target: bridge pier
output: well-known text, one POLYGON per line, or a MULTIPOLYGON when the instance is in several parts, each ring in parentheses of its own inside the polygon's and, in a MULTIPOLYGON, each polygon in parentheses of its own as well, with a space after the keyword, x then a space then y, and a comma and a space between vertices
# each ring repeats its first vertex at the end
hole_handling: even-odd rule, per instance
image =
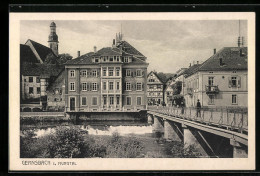
POLYGON ((158 117, 154 115, 154 116, 153 131, 156 132, 164 132, 164 128, 162 122, 160 121, 160 117, 158 117))
POLYGON ((247 158, 248 156, 248 154, 247 147, 244 146, 233 139, 230 139, 230 145, 234 146, 233 147, 233 158, 247 158))
POLYGON ((174 126, 174 123, 168 120, 164 120, 164 138, 168 141, 177 141, 182 142, 182 140, 178 134, 177 131, 176 126, 174 126))
POLYGON ((184 148, 188 148, 189 146, 193 145, 198 152, 202 154, 203 157, 208 157, 208 155, 207 153, 204 149, 200 144, 200 143, 189 128, 186 125, 182 124, 183 132, 183 136, 184 148))
POLYGON ((147 120, 148 124, 152 124, 153 120, 153 115, 149 114, 147 116, 147 120))

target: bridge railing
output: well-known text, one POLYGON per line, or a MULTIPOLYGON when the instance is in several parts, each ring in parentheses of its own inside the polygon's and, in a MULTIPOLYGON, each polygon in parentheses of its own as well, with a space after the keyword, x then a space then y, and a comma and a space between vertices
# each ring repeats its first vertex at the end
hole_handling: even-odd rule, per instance
POLYGON ((248 130, 248 115, 247 110, 243 109, 239 109, 219 108, 200 108, 202 109, 190 108, 185 107, 183 108, 170 107, 158 106, 149 106, 146 108, 150 111, 151 111, 175 117, 198 122, 229 129, 232 130, 237 130, 242 133, 243 132, 247 132, 248 130))

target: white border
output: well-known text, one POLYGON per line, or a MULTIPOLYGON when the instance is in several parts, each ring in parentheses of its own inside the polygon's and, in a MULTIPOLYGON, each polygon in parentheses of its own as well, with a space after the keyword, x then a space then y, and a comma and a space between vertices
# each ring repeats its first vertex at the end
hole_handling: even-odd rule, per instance
POLYGON ((190 170, 251 170, 255 169, 255 13, 251 12, 219 13, 170 13, 165 13, 72 13, 45 13, 10 13, 9 40, 9 95, 9 159, 10 163, 9 168, 12 171, 33 171, 48 171, 55 170, 60 171, 73 170, 77 171, 108 170, 190 170), (77 165, 67 165, 63 166, 59 165, 43 165, 39 166, 35 165, 23 165, 21 161, 37 161, 38 159, 19 159, 19 149, 20 123, 19 119, 20 93, 19 89, 20 77, 19 54, 20 34, 20 20, 51 20, 57 20, 140 20, 240 20, 248 20, 248 85, 249 83, 248 92, 249 123, 248 140, 249 141, 248 158, 239 159, 235 158, 231 158, 227 159, 223 158, 201 158, 197 159, 163 158, 155 158, 115 159, 111 158, 103 159, 95 158, 85 159, 39 159, 41 160, 47 160, 53 162, 63 161, 76 162, 77 165))

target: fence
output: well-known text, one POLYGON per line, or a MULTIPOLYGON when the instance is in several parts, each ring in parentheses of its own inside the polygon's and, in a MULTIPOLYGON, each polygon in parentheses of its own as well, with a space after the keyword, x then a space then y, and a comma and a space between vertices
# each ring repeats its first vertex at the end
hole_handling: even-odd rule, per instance
POLYGON ((248 115, 247 110, 241 109, 216 108, 201 108, 199 112, 196 108, 178 108, 174 107, 152 106, 148 106, 148 110, 151 111, 175 117, 198 122, 203 123, 210 125, 226 128, 230 130, 237 130, 242 133, 245 132, 247 133, 248 129, 248 115))

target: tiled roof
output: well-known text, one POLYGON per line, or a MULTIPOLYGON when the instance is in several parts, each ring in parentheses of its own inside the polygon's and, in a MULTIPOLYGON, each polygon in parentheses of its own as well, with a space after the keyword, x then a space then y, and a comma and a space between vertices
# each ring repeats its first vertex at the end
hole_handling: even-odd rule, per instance
POLYGON ((158 73, 154 72, 163 84, 165 84, 169 79, 174 77, 176 74, 172 73, 166 73, 160 72, 158 73))
POLYGON ((55 79, 51 82, 50 83, 48 87, 47 88, 48 91, 54 89, 52 88, 61 87, 61 85, 59 84, 63 83, 65 76, 65 71, 64 70, 60 72, 55 79))
POLYGON ((94 54, 94 52, 89 52, 89 53, 82 55, 74 59, 70 60, 65 63, 65 65, 70 65, 85 64, 97 64, 92 62, 92 57, 94 54))
POLYGON ((29 39, 28 41, 30 41, 39 55, 43 62, 44 62, 45 58, 46 60, 47 54, 48 56, 51 52, 55 57, 55 55, 52 50, 52 49, 41 44, 29 39))
POLYGON ((21 74, 25 76, 40 76, 46 78, 48 78, 52 76, 56 76, 63 70, 64 66, 60 65, 52 64, 43 64, 35 63, 37 64, 24 63, 22 66, 21 70, 21 74))
POLYGON ((25 62, 38 63, 39 63, 39 61, 34 54, 31 49, 30 46, 22 44, 20 44, 20 61, 21 63, 25 62))
POLYGON ((120 45, 122 45, 123 52, 124 50, 125 52, 133 55, 145 57, 145 56, 131 45, 126 41, 122 41, 120 45))
MULTIPOLYGON (((107 56, 112 55, 110 56, 121 55, 130 55, 124 52, 121 54, 119 49, 117 48, 106 47, 99 50, 95 53, 91 52, 83 55, 77 58, 70 60, 67 63, 66 61, 66 65, 71 65, 84 64, 82 65, 89 64, 100 64, 98 63, 93 63, 92 60, 92 56, 107 56)), ((146 62, 136 57, 132 57, 132 62, 126 64, 130 65, 143 64, 147 64, 146 62)))
POLYGON ((229 70, 246 70, 248 69, 248 65, 247 62, 248 56, 247 47, 240 47, 242 48, 234 47, 224 47, 215 54, 208 59, 203 63, 199 69, 201 71, 219 71, 224 70, 222 71, 229 70), (222 65, 220 65, 220 58, 222 58, 222 65))
POLYGON ((198 71, 198 70, 201 65, 202 64, 195 64, 185 70, 183 73, 185 76, 186 77, 187 77, 193 74, 197 71, 198 71))

